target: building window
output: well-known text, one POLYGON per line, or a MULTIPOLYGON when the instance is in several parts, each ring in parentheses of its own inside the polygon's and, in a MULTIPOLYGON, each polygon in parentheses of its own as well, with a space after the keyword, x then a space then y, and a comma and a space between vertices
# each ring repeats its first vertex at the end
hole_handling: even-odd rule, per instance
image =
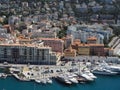
POLYGON ((4 58, 7 58, 7 50, 8 49, 4 48, 4 58))
POLYGON ((32 49, 30 47, 29 51, 29 55, 32 55, 32 49))
POLYGON ((44 56, 45 56, 44 52, 44 48, 42 51, 42 60, 45 60, 44 56))
POLYGON ((27 57, 27 49, 24 49, 24 56, 25 56, 24 58, 26 61, 27 57))
POLYGON ((37 50, 37 56, 39 56, 39 50, 37 50))
POLYGON ((12 58, 16 59, 15 60, 15 62, 17 58, 18 60, 19 56, 19 49, 17 48, 12 48, 11 53, 12 51, 12 58))

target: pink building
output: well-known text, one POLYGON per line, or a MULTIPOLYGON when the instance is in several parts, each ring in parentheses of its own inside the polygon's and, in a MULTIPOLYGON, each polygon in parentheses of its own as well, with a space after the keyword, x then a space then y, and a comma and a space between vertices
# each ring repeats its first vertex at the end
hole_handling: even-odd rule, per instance
POLYGON ((63 48, 64 44, 64 41, 62 39, 54 38, 41 38, 39 39, 43 41, 45 46, 48 46, 52 47, 52 51, 57 52, 63 53, 64 46, 63 48))

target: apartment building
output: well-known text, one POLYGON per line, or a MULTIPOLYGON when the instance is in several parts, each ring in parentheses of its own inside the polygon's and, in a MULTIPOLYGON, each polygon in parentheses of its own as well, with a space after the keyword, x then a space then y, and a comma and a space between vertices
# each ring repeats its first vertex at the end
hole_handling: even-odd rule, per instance
POLYGON ((0 62, 16 63, 25 64, 33 64, 48 65, 55 65, 58 58, 57 57, 56 53, 54 53, 51 51, 51 47, 46 47, 42 45, 38 44, 39 45, 33 44, 0 44, 0 62))

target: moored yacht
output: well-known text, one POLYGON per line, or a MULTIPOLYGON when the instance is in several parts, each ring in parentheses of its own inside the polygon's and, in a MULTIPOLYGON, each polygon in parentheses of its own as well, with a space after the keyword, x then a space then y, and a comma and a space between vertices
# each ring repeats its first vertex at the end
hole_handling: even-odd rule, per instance
POLYGON ((71 76, 68 76, 69 81, 71 81, 73 83, 78 83, 78 80, 75 78, 71 76))
POLYGON ((88 70, 87 70, 85 71, 83 72, 92 78, 95 79, 98 78, 92 73, 88 70))
POLYGON ((35 82, 40 83, 41 83, 40 79, 35 79, 35 82))
POLYGON ((86 81, 93 81, 94 79, 85 73, 81 71, 75 73, 81 78, 81 76, 83 80, 86 81))
POLYGON ((97 69, 93 70, 94 75, 95 74, 106 75, 116 75, 117 73, 118 72, 114 72, 110 70, 104 69, 97 69))
POLYGON ((92 81, 95 80, 88 75, 84 73, 83 73, 80 75, 89 81, 92 81))
POLYGON ((69 78, 67 79, 73 83, 78 83, 78 80, 75 78, 77 75, 73 73, 68 73, 64 74, 64 77, 69 78))
POLYGON ((81 83, 84 83, 88 81, 88 80, 83 77, 79 75, 75 78, 81 83))
POLYGON ((41 81, 42 84, 46 84, 47 82, 48 81, 44 78, 42 78, 41 81))
POLYGON ((7 74, 3 73, 0 73, 0 77, 5 78, 7 77, 7 74))
POLYGON ((120 73, 120 67, 116 66, 105 66, 105 68, 114 72, 118 72, 119 75, 120 73))
POLYGON ((104 62, 99 65, 99 66, 104 69, 109 70, 115 72, 117 72, 117 74, 120 73, 120 67, 111 65, 109 65, 105 62, 104 62))
POLYGON ((52 80, 49 78, 47 78, 47 83, 52 84, 52 80))
POLYGON ((65 77, 60 75, 61 76, 57 76, 56 79, 61 82, 66 84, 71 85, 73 83, 71 82, 65 77))

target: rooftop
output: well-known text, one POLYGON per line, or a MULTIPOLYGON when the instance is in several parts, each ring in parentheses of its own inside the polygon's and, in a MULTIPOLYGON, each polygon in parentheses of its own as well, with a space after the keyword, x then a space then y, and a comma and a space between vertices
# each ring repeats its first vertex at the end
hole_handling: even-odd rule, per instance
POLYGON ((89 46, 104 46, 104 44, 89 44, 89 46))
POLYGON ((8 47, 12 46, 15 47, 13 46, 23 47, 21 46, 28 47, 35 47, 40 48, 44 48, 48 49, 49 48, 50 49, 52 47, 46 46, 35 44, 23 44, 15 43, 13 44, 0 44, 0 46, 8 46, 8 47))
POLYGON ((97 40, 97 38, 95 37, 90 37, 86 40, 97 40))
POLYGON ((39 38, 39 40, 51 40, 60 41, 64 41, 62 39, 56 38, 39 38))

